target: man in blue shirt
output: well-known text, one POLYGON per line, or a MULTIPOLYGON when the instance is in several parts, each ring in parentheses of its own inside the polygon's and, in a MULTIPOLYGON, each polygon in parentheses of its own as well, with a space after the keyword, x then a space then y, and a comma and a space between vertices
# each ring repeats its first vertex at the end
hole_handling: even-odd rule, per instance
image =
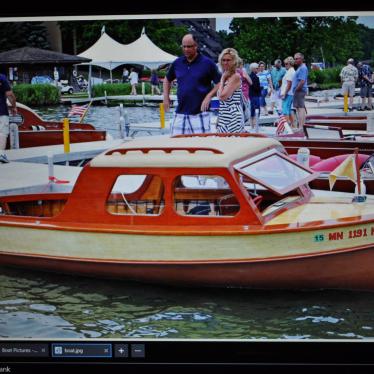
POLYGON ((304 55, 301 53, 297 53, 294 55, 295 65, 298 67, 294 75, 291 89, 293 93, 293 106, 296 110, 298 119, 298 127, 302 130, 305 123, 306 112, 305 103, 305 97, 308 89, 307 84, 308 74, 308 70, 304 62, 304 55))
POLYGON ((208 111, 211 98, 215 95, 218 89, 221 76, 215 63, 210 59, 204 56, 198 52, 198 45, 195 37, 191 34, 186 34, 182 40, 183 56, 176 59, 172 64, 163 82, 164 106, 166 112, 170 107, 170 99, 169 95, 172 82, 176 79, 178 87, 177 91, 178 105, 172 121, 171 131, 171 135, 180 134, 203 133, 210 131, 210 116, 208 111), (215 85, 212 89, 212 81, 215 85))
MULTIPOLYGON (((8 135, 9 133, 9 114, 7 102, 7 97, 11 105, 11 110, 13 115, 17 115, 16 100, 15 96, 5 75, 0 74, 0 151, 5 149, 8 135)), ((7 159, 5 155, 0 155, 0 162, 7 162, 7 159)))

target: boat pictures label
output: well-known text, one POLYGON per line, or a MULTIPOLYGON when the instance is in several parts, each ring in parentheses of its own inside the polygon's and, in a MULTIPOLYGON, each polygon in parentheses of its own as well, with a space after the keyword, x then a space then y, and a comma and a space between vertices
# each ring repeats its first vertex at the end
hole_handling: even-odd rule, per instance
POLYGON ((334 241, 346 239, 353 239, 374 236, 374 226, 370 228, 359 228, 350 230, 345 232, 346 231, 339 231, 333 232, 326 234, 320 234, 314 235, 314 242, 334 241))

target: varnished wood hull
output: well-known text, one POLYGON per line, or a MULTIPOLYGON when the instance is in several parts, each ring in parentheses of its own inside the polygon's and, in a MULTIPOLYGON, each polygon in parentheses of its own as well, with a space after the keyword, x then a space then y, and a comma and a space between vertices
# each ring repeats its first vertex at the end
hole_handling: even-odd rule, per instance
POLYGON ((367 140, 367 141, 340 140, 332 139, 331 140, 325 139, 310 139, 288 138, 279 138, 279 140, 286 149, 289 154, 296 154, 299 148, 306 147, 310 150, 310 154, 321 157, 321 159, 326 159, 335 156, 345 154, 354 153, 355 148, 359 148, 359 153, 368 155, 372 155, 374 151, 374 141, 367 140))
MULTIPOLYGON (((44 131, 19 131, 19 144, 20 148, 37 147, 41 146, 54 145, 64 144, 63 137, 63 130, 46 130, 44 131)), ((102 141, 106 139, 106 131, 94 130, 70 130, 70 143, 75 143, 95 141, 102 141)))
POLYGON ((0 252, 0 264, 49 271, 97 277, 112 278, 173 285, 223 287, 235 287, 281 289, 333 288, 374 290, 374 247, 373 242, 374 228, 373 223, 326 229, 319 229, 267 234, 229 235, 182 235, 178 236, 162 235, 138 235, 128 234, 46 230, 9 228, 0 226, 3 239, 0 252), (344 232, 344 240, 338 238, 324 243, 315 241, 315 235, 324 235, 326 239, 335 232, 344 232), (348 239, 348 232, 357 229, 366 230, 368 236, 354 240, 348 239), (10 243, 9 238, 18 233, 19 237, 10 243))
POLYGON ((22 256, 1 255, 1 264, 70 274, 128 280, 134 281, 172 285, 222 287, 238 287, 260 289, 341 289, 374 290, 374 276, 373 272, 374 254, 374 248, 365 249, 327 255, 321 255, 305 258, 297 258, 274 261, 248 262, 222 262, 216 263, 184 264, 160 263, 156 264, 99 262, 87 261, 80 259, 73 260, 52 258, 44 258, 28 256, 22 256))

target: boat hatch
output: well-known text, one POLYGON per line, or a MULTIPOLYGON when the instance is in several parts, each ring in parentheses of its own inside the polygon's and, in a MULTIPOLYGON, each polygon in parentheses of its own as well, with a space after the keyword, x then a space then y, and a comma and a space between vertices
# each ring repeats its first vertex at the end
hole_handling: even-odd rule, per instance
POLYGON ((305 184, 318 177, 319 174, 310 169, 303 166, 277 151, 273 149, 268 151, 247 159, 234 165, 234 168, 240 173, 249 178, 253 181, 265 187, 278 195, 282 195, 300 186, 305 184))

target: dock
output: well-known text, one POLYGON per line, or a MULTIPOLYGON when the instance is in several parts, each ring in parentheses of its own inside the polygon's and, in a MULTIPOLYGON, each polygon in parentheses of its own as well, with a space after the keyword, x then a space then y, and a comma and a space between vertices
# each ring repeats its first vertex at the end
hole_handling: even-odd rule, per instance
MULTIPOLYGON (((74 104, 86 104, 91 102, 95 103, 106 104, 111 101, 120 101, 124 103, 136 105, 136 104, 149 105, 157 105, 163 102, 163 95, 138 94, 140 95, 113 95, 88 98, 89 97, 76 97, 78 98, 70 97, 62 97, 60 101, 63 104, 71 105, 74 104)), ((170 99, 173 104, 177 99, 176 95, 170 95, 170 99)))
POLYGON ((118 146, 129 139, 115 139, 113 140, 100 141, 77 143, 70 143, 70 153, 64 153, 64 144, 56 145, 36 147, 16 149, 6 150, 4 152, 9 160, 10 161, 14 161, 28 163, 48 163, 48 156, 53 156, 53 163, 77 162, 83 160, 91 159, 100 153, 110 148, 118 146))

